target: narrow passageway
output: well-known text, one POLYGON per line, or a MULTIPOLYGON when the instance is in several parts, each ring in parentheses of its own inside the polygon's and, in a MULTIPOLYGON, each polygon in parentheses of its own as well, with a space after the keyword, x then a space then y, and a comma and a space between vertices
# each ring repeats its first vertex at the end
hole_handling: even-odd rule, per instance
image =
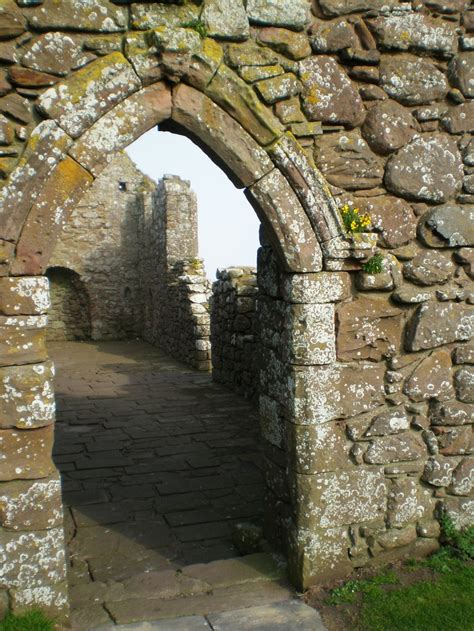
MULTIPOLYGON (((213 587, 228 589, 236 569, 240 592, 249 571, 251 579, 267 581, 261 596, 271 601, 289 597, 287 589, 275 584, 271 589, 269 580, 283 574, 266 554, 252 556, 245 571, 224 561, 211 565, 217 559, 230 559, 240 556, 232 541, 232 531, 238 521, 261 524, 264 492, 257 412, 248 402, 212 382, 211 375, 192 370, 162 354, 160 350, 142 341, 114 342, 49 342, 49 349, 56 366, 57 418, 55 461, 62 474, 70 568, 69 577, 73 615, 77 629, 88 629, 112 620, 127 622, 200 612, 193 599, 212 595, 213 587), (227 574, 227 584, 215 584, 227 574), (190 597, 188 605, 183 604, 184 596, 190 597)), ((236 606, 244 606, 237 598, 236 606)))

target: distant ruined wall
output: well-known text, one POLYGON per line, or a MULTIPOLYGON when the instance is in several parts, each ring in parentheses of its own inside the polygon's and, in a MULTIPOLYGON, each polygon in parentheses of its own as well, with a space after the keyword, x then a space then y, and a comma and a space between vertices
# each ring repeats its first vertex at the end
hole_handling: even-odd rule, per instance
MULTIPOLYGON (((54 250, 49 267, 62 267, 77 274, 88 295, 90 315, 90 337, 97 340, 130 338, 141 334, 141 317, 143 303, 139 272, 139 263, 141 248, 139 237, 140 205, 137 197, 147 189, 151 190, 155 185, 139 171, 127 154, 121 152, 105 170, 73 211, 70 221, 66 224, 54 250)), ((52 322, 56 319, 55 303, 53 302, 52 322)), ((59 288, 54 287, 55 281, 53 277, 53 295, 57 295, 59 288)))
POLYGON ((213 380, 228 386, 249 399, 258 398, 259 352, 259 335, 257 330, 256 305, 258 294, 256 269, 248 267, 233 267, 217 271, 217 279, 212 286, 211 313, 211 335, 213 380))
POLYGON ((197 201, 189 183, 176 176, 165 175, 160 181, 155 191, 149 196, 144 197, 141 216, 140 233, 141 250, 140 257, 140 273, 144 310, 142 329, 143 338, 161 348, 172 356, 200 370, 209 370, 211 365, 209 301, 211 286, 206 277, 202 261, 198 259, 197 212, 197 201))

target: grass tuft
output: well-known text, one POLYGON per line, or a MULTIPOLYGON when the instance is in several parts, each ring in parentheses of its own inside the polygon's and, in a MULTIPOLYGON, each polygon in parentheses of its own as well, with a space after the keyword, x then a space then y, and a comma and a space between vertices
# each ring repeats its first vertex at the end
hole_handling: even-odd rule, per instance
POLYGON ((33 610, 25 614, 17 616, 9 613, 4 620, 0 622, 0 631, 54 631, 54 623, 50 620, 40 611, 33 610))

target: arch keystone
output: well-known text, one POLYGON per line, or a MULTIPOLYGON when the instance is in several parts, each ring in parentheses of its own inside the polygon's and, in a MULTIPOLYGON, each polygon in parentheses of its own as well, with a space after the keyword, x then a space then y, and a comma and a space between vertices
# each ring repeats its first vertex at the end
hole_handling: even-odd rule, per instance
POLYGON ((279 121, 267 110, 262 106, 253 90, 229 68, 222 64, 217 71, 212 80, 205 90, 206 95, 225 110, 229 114, 239 122, 242 126, 260 145, 264 146, 276 141, 283 134, 283 129, 279 121))
POLYGON ((273 169, 273 165, 267 154, 239 124, 209 98, 194 88, 181 84, 173 90, 173 105, 172 120, 179 124, 198 138, 213 152, 218 156, 222 166, 241 187, 249 186, 273 169))

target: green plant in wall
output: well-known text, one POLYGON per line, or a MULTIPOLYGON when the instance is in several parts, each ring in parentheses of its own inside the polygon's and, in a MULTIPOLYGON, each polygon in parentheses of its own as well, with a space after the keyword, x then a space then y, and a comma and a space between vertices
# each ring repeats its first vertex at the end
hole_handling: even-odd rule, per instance
POLYGON ((443 510, 439 517, 439 521, 441 529, 441 540, 444 545, 449 547, 454 555, 464 560, 474 559, 474 525, 463 529, 457 529, 451 517, 447 511, 443 510))
POLYGON ((195 30, 199 35, 203 39, 207 37, 208 32, 205 24, 199 19, 195 19, 179 24, 183 28, 189 28, 195 30))
POLYGON ((378 274, 384 272, 383 263, 384 259, 382 253, 377 253, 369 259, 362 265, 362 269, 365 273, 372 274, 378 274))

